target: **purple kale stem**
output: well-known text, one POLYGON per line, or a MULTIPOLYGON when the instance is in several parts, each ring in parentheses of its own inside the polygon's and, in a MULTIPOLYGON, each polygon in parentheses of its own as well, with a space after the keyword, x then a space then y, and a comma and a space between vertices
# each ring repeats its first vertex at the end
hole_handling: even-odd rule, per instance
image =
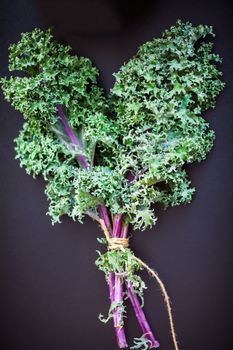
POLYGON ((76 136, 74 132, 68 123, 62 106, 60 105, 58 105, 57 108, 58 113, 61 119, 67 133, 69 137, 73 144, 77 145, 80 149, 81 147, 81 145, 76 136))
MULTIPOLYGON (((123 287, 121 277, 116 275, 112 271, 109 274, 109 282, 108 280, 109 287, 109 291, 111 304, 114 302, 123 303, 123 287)), ((113 313, 113 318, 114 326, 116 334, 117 341, 119 348, 125 348, 128 346, 127 343, 124 329, 123 324, 123 317, 118 307, 112 311, 113 313)), ((120 217, 117 217, 116 221, 114 221, 114 229, 112 231, 110 220, 107 211, 106 207, 104 205, 100 205, 99 207, 101 214, 107 228, 108 228, 109 232, 112 237, 119 237, 121 232, 121 225, 123 216, 120 213, 120 217)))
POLYGON ((127 292, 135 312, 137 318, 141 328, 143 332, 144 337, 150 342, 149 347, 150 348, 156 348, 160 346, 159 342, 156 340, 147 321, 144 313, 142 309, 138 298, 131 283, 130 282, 126 282, 127 292))
MULTIPOLYGON (((113 272, 110 272, 109 281, 109 285, 110 297, 111 303, 115 301, 120 303, 123 302, 123 287, 122 282, 120 276, 116 276, 113 272)), ((116 333, 117 340, 119 348, 124 348, 128 347, 125 335, 123 324, 123 317, 118 307, 116 310, 113 310, 114 326, 116 333)), ((76 145, 81 148, 78 140, 74 132, 68 123, 65 114, 61 105, 57 105, 57 111, 65 128, 66 132, 70 139, 72 143, 76 145)), ((99 207, 100 212, 106 226, 109 231, 110 235, 112 235, 111 223, 109 218, 107 209, 103 203, 99 207)), ((113 237, 119 237, 121 233, 121 228, 123 216, 121 213, 116 219, 113 237)), ((83 165, 84 169, 89 170, 85 155, 78 155, 77 160, 83 165)))
MULTIPOLYGON (((128 346, 127 343, 124 328, 123 316, 121 312, 122 308, 121 305, 113 310, 113 320, 118 344, 119 348, 125 348, 128 346)), ((123 286, 121 277, 117 275, 112 272, 110 272, 109 277, 109 286, 110 298, 112 304, 114 302, 123 304, 123 286)), ((113 233, 110 235, 113 237, 120 237, 122 220, 124 215, 120 214, 115 217, 114 222, 113 233)))
MULTIPOLYGON (((115 274, 112 272, 110 272, 109 275, 108 283, 109 287, 109 290, 111 305, 114 301, 115 292, 114 294, 115 277, 115 274)), ((116 318, 114 317, 114 313, 115 313, 113 310, 113 317, 114 323, 114 327, 116 327, 116 318)))
MULTIPOLYGON (((82 148, 74 132, 70 126, 69 125, 66 118, 65 114, 61 105, 58 105, 57 107, 57 111, 65 128, 66 132, 70 139, 73 144, 78 146, 81 150, 82 148)), ((84 169, 88 170, 88 165, 86 159, 87 158, 83 155, 78 155, 77 158, 78 161, 83 165, 84 169)))
MULTIPOLYGON (((77 138, 74 132, 68 123, 66 116, 63 109, 62 105, 58 105, 57 107, 57 111, 65 128, 66 132, 70 139, 73 144, 78 146, 79 148, 83 148, 82 147, 77 138)), ((107 210, 107 208, 102 204, 98 206, 102 217, 104 221, 106 226, 110 233, 111 233, 111 222, 110 222, 107 210)), ((85 170, 88 170, 88 163, 87 165, 86 157, 83 155, 78 155, 77 158, 78 162, 79 160, 85 170)))
MULTIPOLYGON (((77 147, 82 148, 74 132, 68 123, 67 119, 64 112, 62 105, 58 105, 57 107, 57 111, 65 128, 66 132, 70 139, 73 144, 79 146, 77 147)), ((107 208, 103 205, 105 204, 102 204, 98 206, 102 217, 104 221, 106 226, 110 233, 111 233, 111 223, 108 215, 107 208)), ((79 155, 78 157, 77 155, 77 161, 78 159, 86 171, 87 169, 88 171, 88 165, 86 159, 87 158, 83 155, 79 155)))
MULTIPOLYGON (((116 333, 117 341, 119 348, 126 348, 127 346, 126 338, 123 326, 119 327, 120 326, 118 317, 117 316, 117 309, 113 310, 113 319, 115 331, 116 333)), ((109 277, 109 282, 108 280, 109 286, 110 299, 111 303, 117 301, 115 295, 115 274, 112 272, 110 272, 109 277)))
POLYGON ((110 233, 111 236, 112 232, 112 228, 111 221, 110 221, 107 209, 104 204, 100 204, 99 207, 100 212, 105 224, 106 228, 107 228, 109 233, 110 233))
POLYGON ((121 306, 117 307, 115 315, 115 321, 114 319, 116 334, 117 334, 118 344, 120 348, 124 348, 128 346, 126 340, 124 329, 123 325, 124 325, 122 310, 123 304, 123 288, 122 277, 117 275, 115 275, 115 292, 114 301, 121 304, 121 306))
POLYGON ((127 238, 128 234, 129 224, 123 224, 122 227, 121 233, 120 237, 123 238, 127 238))
MULTIPOLYGON (((155 348, 159 347, 159 343, 155 338, 153 334, 149 324, 146 318, 143 310, 140 303, 137 295, 131 283, 126 281, 126 286, 128 295, 132 305, 142 331, 145 338, 149 340, 150 344, 149 347, 151 348, 155 348)), ((121 236, 123 238, 127 238, 128 234, 129 224, 124 224, 122 225, 121 236)))
POLYGON ((121 233, 122 223, 123 218, 123 214, 118 214, 120 215, 115 216, 114 223, 113 236, 116 237, 120 237, 121 233))

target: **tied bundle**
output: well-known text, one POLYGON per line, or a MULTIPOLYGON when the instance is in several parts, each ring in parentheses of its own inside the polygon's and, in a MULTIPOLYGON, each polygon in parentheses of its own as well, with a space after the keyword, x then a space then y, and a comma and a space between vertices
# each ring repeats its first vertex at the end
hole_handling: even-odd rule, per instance
POLYGON ((9 70, 24 71, 26 75, 0 79, 4 96, 24 117, 24 124, 16 140, 17 158, 28 174, 43 176, 47 183, 45 192, 49 201, 48 213, 54 223, 61 222, 61 216, 66 215, 82 223, 85 214, 101 225, 105 237, 97 240, 109 246, 105 253, 98 252, 97 267, 104 272, 109 287, 110 305, 108 316, 99 315, 99 319, 105 323, 112 318, 119 348, 128 348, 125 332, 125 299, 129 298, 142 331, 142 336, 135 339, 131 349, 147 349, 156 348, 160 346, 147 320, 143 308, 145 284, 139 273, 144 268, 155 278, 161 289, 167 308, 174 347, 178 350, 177 342, 169 298, 164 285, 157 273, 135 255, 129 247, 129 232, 133 229, 145 230, 156 223, 156 204, 161 203, 165 208, 191 202, 194 191, 185 170, 186 164, 204 160, 213 146, 215 135, 202 113, 215 106, 216 99, 224 86, 218 66, 222 59, 212 51, 212 43, 202 39, 214 36, 212 27, 203 25, 194 26, 188 22, 178 22, 163 33, 161 38, 144 43, 133 58, 121 67, 118 73, 114 74, 115 82, 109 94, 105 94, 97 82, 98 71, 89 59, 71 54, 71 48, 57 43, 50 29, 44 32, 39 29, 23 34, 19 42, 10 46, 9 70))
MULTIPOLYGON (((172 338, 175 350, 179 350, 178 344, 176 336, 174 324, 169 297, 165 287, 162 281, 156 272, 150 268, 147 264, 130 252, 129 253, 129 257, 139 263, 143 267, 155 278, 159 285, 164 296, 165 301, 167 308, 169 319, 172 338)), ((127 252, 125 248, 128 248, 129 244, 129 238, 125 238, 111 237, 105 225, 104 221, 100 218, 100 223, 108 244, 108 249, 112 250, 119 249, 124 252, 127 252)), ((150 329, 149 331, 143 334, 142 339, 147 347, 149 341, 150 348, 159 346, 158 340, 156 341, 150 329), (151 337, 153 340, 152 342, 151 337)), ((124 277, 128 277, 128 272, 120 274, 124 277)), ((138 318, 140 324, 140 320, 139 316, 138 318)), ((137 317, 137 312, 136 315, 137 317)))

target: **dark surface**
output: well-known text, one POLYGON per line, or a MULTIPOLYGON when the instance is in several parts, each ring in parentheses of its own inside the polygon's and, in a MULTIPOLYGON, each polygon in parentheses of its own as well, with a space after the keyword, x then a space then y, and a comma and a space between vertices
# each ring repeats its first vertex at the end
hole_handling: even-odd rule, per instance
MULTIPOLYGON (((215 39, 215 51, 220 53, 224 60, 222 67, 226 88, 217 101, 216 109, 207 113, 207 118, 217 135, 215 146, 205 162, 190 166, 189 173, 197 192, 191 205, 158 212, 159 218, 158 225, 149 231, 135 233, 132 242, 135 253, 156 268, 166 285, 172 300, 176 328, 181 349, 190 350, 232 350, 231 311, 232 285, 231 281, 232 221, 232 155, 233 106, 232 91, 233 60, 232 41, 231 10, 226 1, 151 1, 54 1, 7 0, 0 2, 1 54, 1 75, 7 74, 7 48, 9 44, 18 40, 21 32, 32 30, 36 26, 43 28, 54 24, 56 37, 62 42, 71 44, 75 53, 90 57, 100 69, 100 81, 106 90, 110 89, 114 81, 112 74, 136 52, 138 45, 157 36, 179 18, 193 22, 213 25, 217 35, 215 39)), ((35 181, 25 173, 14 159, 13 139, 17 136, 22 122, 22 116, 7 103, 1 101, 0 124, 1 167, 0 178, 1 187, 0 258, 1 273, 0 302, 0 319, 1 327, 0 348, 4 350, 37 350, 116 349, 116 341, 112 323, 104 325, 96 319, 100 311, 106 314, 109 304, 107 287, 102 273, 97 271, 94 263, 99 245, 95 239, 100 232, 95 223, 88 219, 81 225, 65 218, 62 224, 52 227, 49 217, 45 215, 48 203, 44 194, 44 183, 41 178, 35 181)), ((145 274, 149 289, 146 293, 145 309, 152 326, 161 343, 161 350, 172 350, 166 312, 161 295, 154 281, 145 274)), ((129 338, 141 335, 130 306, 126 325, 129 338)))

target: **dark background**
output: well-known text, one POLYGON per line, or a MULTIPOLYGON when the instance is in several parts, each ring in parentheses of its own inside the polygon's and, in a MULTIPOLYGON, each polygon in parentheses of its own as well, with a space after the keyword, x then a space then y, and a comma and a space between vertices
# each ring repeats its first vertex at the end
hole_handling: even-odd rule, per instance
MULTIPOLYGON (((208 350, 231 349, 232 335, 231 321, 232 305, 231 260, 232 246, 232 181, 233 175, 232 158, 233 154, 232 139, 233 124, 232 109, 233 54, 232 45, 232 12, 227 1, 134 1, 79 1, 43 0, 35 2, 28 0, 0 1, 1 59, 0 63, 1 75, 7 74, 8 45, 19 40, 21 32, 29 31, 37 26, 43 28, 53 25, 57 39, 72 46, 75 53, 90 57, 100 70, 100 82, 108 92, 114 81, 112 74, 135 53, 139 45, 159 35, 179 18, 193 22, 213 25, 216 33, 215 49, 224 59, 222 66, 226 88, 217 101, 217 108, 205 114, 217 136, 215 146, 205 162, 189 166, 190 177, 197 191, 191 204, 170 209, 166 211, 158 210, 159 221, 154 229, 134 233, 132 245, 137 255, 144 259, 159 272, 166 285, 172 300, 175 323, 181 350, 208 350)), ((44 183, 42 179, 32 180, 14 159, 15 154, 13 140, 17 135, 22 124, 22 116, 1 99, 0 124, 1 167, 0 176, 1 201, 0 240, 0 348, 4 350, 39 350, 116 349, 116 341, 112 323, 104 325, 97 320, 99 312, 106 314, 109 306, 108 291, 103 274, 97 270, 94 264, 96 252, 100 247, 96 240, 101 234, 95 223, 86 218, 84 226, 64 218, 62 224, 52 227, 49 217, 45 215, 48 203, 44 194, 44 183)), ((153 279, 144 274, 149 288, 145 296, 145 310, 154 331, 161 343, 161 350, 171 350, 172 346, 165 307, 159 290, 153 279)), ((128 337, 140 336, 141 333, 129 304, 126 324, 128 337)))

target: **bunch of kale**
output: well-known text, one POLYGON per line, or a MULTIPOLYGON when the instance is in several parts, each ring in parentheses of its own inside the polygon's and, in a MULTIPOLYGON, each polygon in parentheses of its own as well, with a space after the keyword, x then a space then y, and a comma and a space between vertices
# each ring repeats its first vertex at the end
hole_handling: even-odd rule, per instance
MULTIPOLYGON (((195 27, 191 24, 177 21, 176 25, 165 31, 160 39, 155 39, 142 45, 135 56, 115 74, 116 81, 109 95, 105 96, 102 89, 97 85, 98 72, 89 59, 72 55, 70 47, 60 45, 54 39, 50 30, 44 32, 38 29, 23 34, 19 42, 10 46, 9 69, 28 73, 23 77, 1 78, 2 89, 6 99, 24 115, 25 121, 16 143, 17 157, 28 173, 34 176, 42 174, 47 183, 45 192, 50 202, 48 211, 53 223, 60 222, 60 217, 65 214, 81 222, 84 216, 88 215, 97 220, 101 217, 112 237, 127 238, 130 224, 135 229, 143 230, 155 224, 156 220, 153 204, 161 203, 166 207, 190 202, 194 192, 184 168, 185 164, 203 160, 211 149, 215 137, 207 122, 203 117, 203 112, 214 107, 216 98, 225 85, 220 79, 221 73, 215 64, 222 61, 217 54, 212 53, 212 44, 201 40, 208 35, 213 35, 212 27, 200 25, 195 27)), ((113 317, 119 348, 127 347, 124 329, 125 306, 123 300, 129 296, 142 330, 143 336, 135 340, 134 349, 159 347, 143 312, 143 290, 147 287, 137 273, 142 268, 132 257, 132 252, 128 247, 124 251, 116 249, 108 251, 98 257, 96 264, 105 274, 109 286, 111 305, 107 319, 100 315, 102 321, 113 317)))

